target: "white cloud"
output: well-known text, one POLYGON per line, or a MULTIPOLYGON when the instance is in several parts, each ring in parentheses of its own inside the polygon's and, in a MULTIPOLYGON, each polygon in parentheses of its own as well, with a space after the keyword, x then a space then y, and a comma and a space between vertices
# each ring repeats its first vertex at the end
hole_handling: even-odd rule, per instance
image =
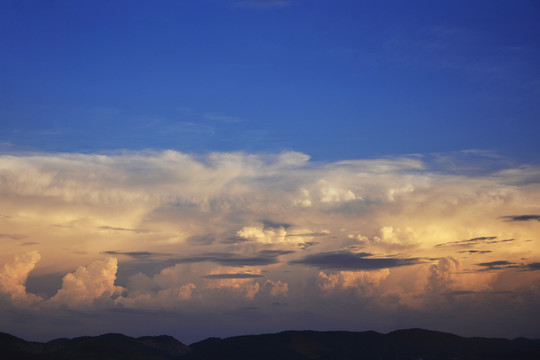
POLYGON ((359 294, 366 295, 372 295, 384 280, 388 277, 390 273, 389 269, 379 269, 381 270, 367 271, 340 271, 328 274, 322 271, 318 274, 320 283, 318 284, 323 291, 330 292, 336 290, 350 289, 351 288, 357 289, 359 294))
MULTIPOLYGON (((288 307, 299 306, 309 293, 329 299, 345 292, 372 297, 400 298, 399 305, 421 310, 430 302, 446 300, 432 295, 463 291, 514 291, 509 285, 503 286, 504 276, 479 270, 475 263, 503 260, 518 264, 540 262, 540 251, 535 240, 540 229, 539 221, 510 221, 507 216, 540 214, 540 170, 533 166, 516 167, 479 175, 446 174, 440 171, 430 171, 419 157, 346 161, 326 163, 311 162, 308 155, 292 152, 276 154, 215 153, 198 156, 171 151, 103 154, 32 154, 0 157, 0 197, 2 233, 19 235, 2 241, 0 287, 5 298, 40 300, 26 290, 25 281, 41 255, 40 266, 30 275, 66 274, 61 289, 46 305, 86 309, 114 306, 142 309, 184 309, 221 307, 238 308, 239 304, 264 304, 265 299, 288 297, 288 307), (420 265, 365 272, 335 272, 294 264, 294 260, 318 253, 335 253, 341 251, 370 254, 365 257, 417 259, 420 265), (251 273, 262 276, 253 278, 204 278, 209 274, 251 273), (22 238, 37 251, 10 261, 20 249, 22 238), (119 263, 101 258, 107 250, 123 253, 119 263), (125 291, 115 284, 118 265, 127 281, 125 291), (479 237, 494 238, 494 243, 483 242, 473 245, 465 240, 479 237)), ((508 269, 520 283, 520 289, 534 288, 534 273, 508 269)))
POLYGON ((95 300, 101 297, 109 298, 120 295, 124 290, 122 287, 114 285, 116 279, 117 265, 117 258, 109 257, 103 260, 97 260, 86 267, 84 266, 79 267, 75 272, 69 273, 64 276, 62 282, 62 288, 58 291, 56 295, 49 300, 50 304, 57 306, 64 305, 70 308, 83 309, 88 308, 92 308, 95 300))
POLYGON ((36 295, 29 293, 27 293, 25 284, 29 273, 34 269, 36 264, 41 258, 40 254, 36 251, 33 251, 16 255, 14 261, 10 263, 4 264, 0 271, 0 294, 5 294, 9 295, 14 304, 20 306, 25 306, 37 303, 41 298, 36 295))
POLYGON ((244 239, 264 244, 272 244, 283 243, 287 241, 286 234, 287 236, 287 232, 284 227, 265 229, 263 224, 259 224, 257 225, 244 227, 237 232, 237 236, 238 236, 244 239))

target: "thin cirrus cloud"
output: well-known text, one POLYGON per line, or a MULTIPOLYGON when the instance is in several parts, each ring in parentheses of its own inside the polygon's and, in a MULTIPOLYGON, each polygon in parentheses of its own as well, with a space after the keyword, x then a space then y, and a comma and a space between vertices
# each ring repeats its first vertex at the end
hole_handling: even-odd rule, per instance
POLYGON ((504 242, 511 242, 515 239, 499 239, 495 236, 481 236, 483 237, 478 237, 470 239, 464 240, 445 243, 437 244, 436 247, 453 246, 472 246, 484 244, 494 244, 504 242))

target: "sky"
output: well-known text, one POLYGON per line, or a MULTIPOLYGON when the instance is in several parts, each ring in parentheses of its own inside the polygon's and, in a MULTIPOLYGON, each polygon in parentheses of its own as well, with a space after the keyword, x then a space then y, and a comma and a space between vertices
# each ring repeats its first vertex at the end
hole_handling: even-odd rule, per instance
POLYGON ((209 337, 273 332, 290 329, 380 331, 419 327, 471 336, 540 337, 540 110, 540 4, 535 1, 435 1, 259 0, 103 1, 5 0, 0 6, 0 330, 34 341, 115 332, 133 336, 169 334, 188 344, 209 337))

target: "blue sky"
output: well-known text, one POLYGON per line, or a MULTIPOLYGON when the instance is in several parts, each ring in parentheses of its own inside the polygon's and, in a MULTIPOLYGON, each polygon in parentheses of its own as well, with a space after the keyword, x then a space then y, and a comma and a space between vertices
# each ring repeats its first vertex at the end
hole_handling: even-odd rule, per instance
POLYGON ((525 162, 537 162, 538 152, 540 76, 539 5, 533 1, 411 1, 205 1, 114 1, 110 2, 32 1, 4 1, 1 6, 0 109, 2 147, 7 151, 69 151, 96 152, 123 149, 174 149, 195 153, 219 151, 277 152, 287 150, 302 151, 321 161, 416 153, 433 153, 474 149, 490 150, 525 162))
POLYGON ((294 329, 391 331, 402 328, 420 327, 472 336, 539 337, 540 292, 540 3, 536 1, 375 1, 269 0, 89 1, 4 0, 0 2, 0 319, 1 330, 32 340, 121 332, 131 336, 170 334, 187 343, 209 337, 294 329))

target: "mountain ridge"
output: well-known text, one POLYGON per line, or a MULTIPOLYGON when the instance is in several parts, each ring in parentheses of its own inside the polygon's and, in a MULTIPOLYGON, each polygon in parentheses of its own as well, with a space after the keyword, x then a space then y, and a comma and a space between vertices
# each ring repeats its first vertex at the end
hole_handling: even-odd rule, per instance
POLYGON ((73 338, 61 338, 42 343, 27 341, 6 333, 0 333, 0 358, 20 360, 78 359, 85 360, 103 359, 112 360, 197 360, 255 359, 266 360, 274 359, 293 360, 402 359, 430 359, 434 360, 459 359, 473 360, 490 359, 540 359, 540 342, 522 337, 511 340, 502 338, 464 337, 449 333, 416 328, 392 331, 386 334, 375 332, 292 330, 269 334, 235 336, 224 338, 211 337, 188 346, 169 335, 132 337, 116 333, 110 333, 97 336, 85 336, 73 338))

